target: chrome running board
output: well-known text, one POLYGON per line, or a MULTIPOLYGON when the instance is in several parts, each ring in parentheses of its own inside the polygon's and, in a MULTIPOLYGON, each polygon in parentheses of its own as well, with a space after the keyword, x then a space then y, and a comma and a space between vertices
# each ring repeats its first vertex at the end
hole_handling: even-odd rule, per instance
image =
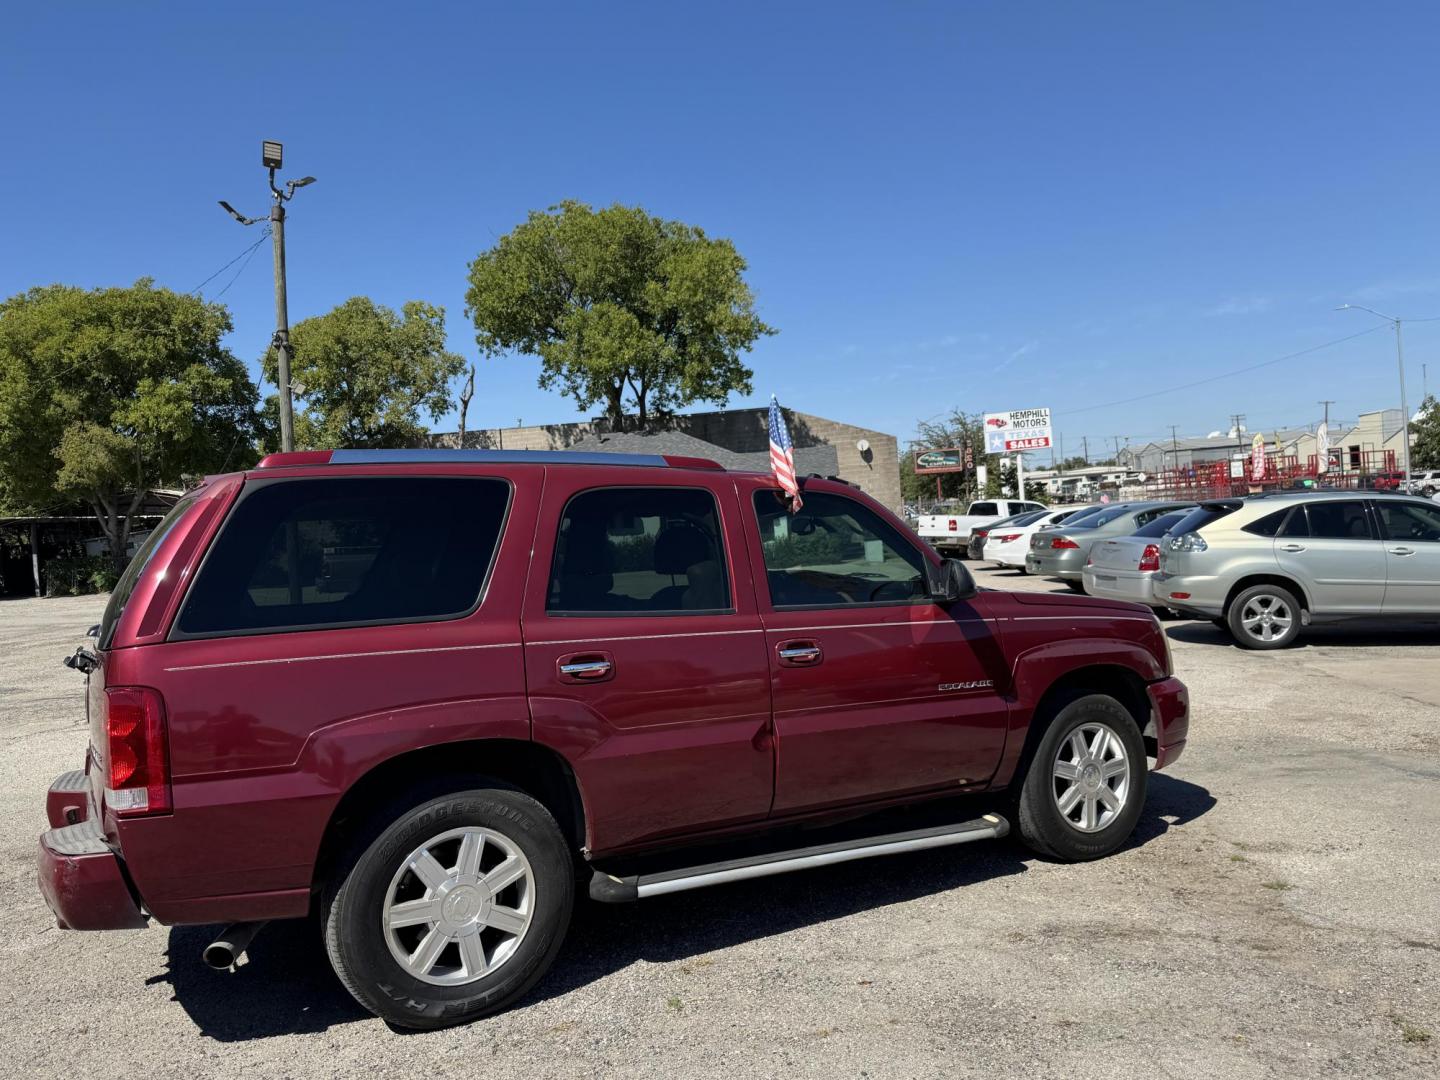
POLYGON ((1009 833, 1009 823, 997 814, 986 814, 978 818, 959 823, 790 850, 660 872, 619 877, 596 869, 588 889, 593 900, 616 903, 868 858, 1003 837, 1009 833))

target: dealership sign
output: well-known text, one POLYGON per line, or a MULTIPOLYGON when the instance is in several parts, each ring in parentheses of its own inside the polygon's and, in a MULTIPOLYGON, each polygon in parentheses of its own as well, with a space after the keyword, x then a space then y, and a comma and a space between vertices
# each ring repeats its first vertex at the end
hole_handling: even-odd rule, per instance
POLYGON ((1000 454, 1047 448, 1052 445, 1052 430, 1050 409, 1040 408, 989 414, 985 414, 983 420, 987 453, 1000 454))
POLYGON ((917 452, 914 459, 916 474, 945 473, 962 471, 966 468, 963 450, 959 448, 948 448, 917 452))

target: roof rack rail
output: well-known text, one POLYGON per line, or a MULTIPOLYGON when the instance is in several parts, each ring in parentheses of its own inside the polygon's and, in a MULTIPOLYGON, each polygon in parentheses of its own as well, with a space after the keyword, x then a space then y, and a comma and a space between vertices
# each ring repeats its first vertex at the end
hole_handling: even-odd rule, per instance
POLYGON ((439 464, 446 463, 637 466, 702 469, 724 471, 719 463, 706 458, 641 454, 552 450, 509 450, 418 448, 414 449, 348 449, 275 453, 265 456, 256 467, 264 469, 333 464, 439 464))

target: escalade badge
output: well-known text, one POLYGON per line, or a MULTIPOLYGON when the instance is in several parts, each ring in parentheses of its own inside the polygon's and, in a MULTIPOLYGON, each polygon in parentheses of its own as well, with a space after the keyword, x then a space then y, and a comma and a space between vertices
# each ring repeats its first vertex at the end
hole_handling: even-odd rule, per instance
POLYGON ((937 689, 941 692, 971 690, 989 688, 993 687, 993 679, 970 681, 940 684, 937 689))

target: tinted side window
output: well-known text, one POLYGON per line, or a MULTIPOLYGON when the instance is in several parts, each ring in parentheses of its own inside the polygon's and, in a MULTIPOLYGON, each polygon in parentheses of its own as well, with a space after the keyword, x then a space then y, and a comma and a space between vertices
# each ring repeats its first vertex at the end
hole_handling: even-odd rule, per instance
POLYGON ((1243 531, 1262 537, 1273 537, 1278 535, 1287 515, 1292 511, 1286 508, 1265 516, 1243 527, 1243 531))
POLYGON ((1364 503, 1359 501, 1313 502, 1307 506, 1310 537, 1367 540, 1373 538, 1364 503))
POLYGON ((1293 508, 1282 523, 1276 536, 1283 538, 1304 538, 1310 535, 1309 526, 1304 505, 1300 505, 1293 508))
POLYGON ((547 612, 572 616, 717 612, 732 610, 719 516, 713 494, 703 489, 655 488, 599 488, 575 495, 566 506, 560 525, 547 595, 547 612))
POLYGON ((996 515, 999 513, 997 504, 993 502, 979 502, 971 504, 969 511, 969 515, 983 516, 996 515))
POLYGON ((1378 502, 1378 508, 1387 539, 1426 542, 1440 542, 1440 508, 1408 503, 1378 502))
POLYGON ((853 499, 826 493, 807 495, 801 512, 791 515, 775 491, 757 491, 754 500, 772 604, 776 607, 836 606, 853 604, 911 602, 926 595, 923 556, 883 519, 853 499))
POLYGON ((244 495, 227 520, 189 593, 177 624, 177 637, 323 628, 461 616, 475 607, 495 553, 509 498, 509 484, 497 479, 395 477, 297 480, 262 484, 244 495))

